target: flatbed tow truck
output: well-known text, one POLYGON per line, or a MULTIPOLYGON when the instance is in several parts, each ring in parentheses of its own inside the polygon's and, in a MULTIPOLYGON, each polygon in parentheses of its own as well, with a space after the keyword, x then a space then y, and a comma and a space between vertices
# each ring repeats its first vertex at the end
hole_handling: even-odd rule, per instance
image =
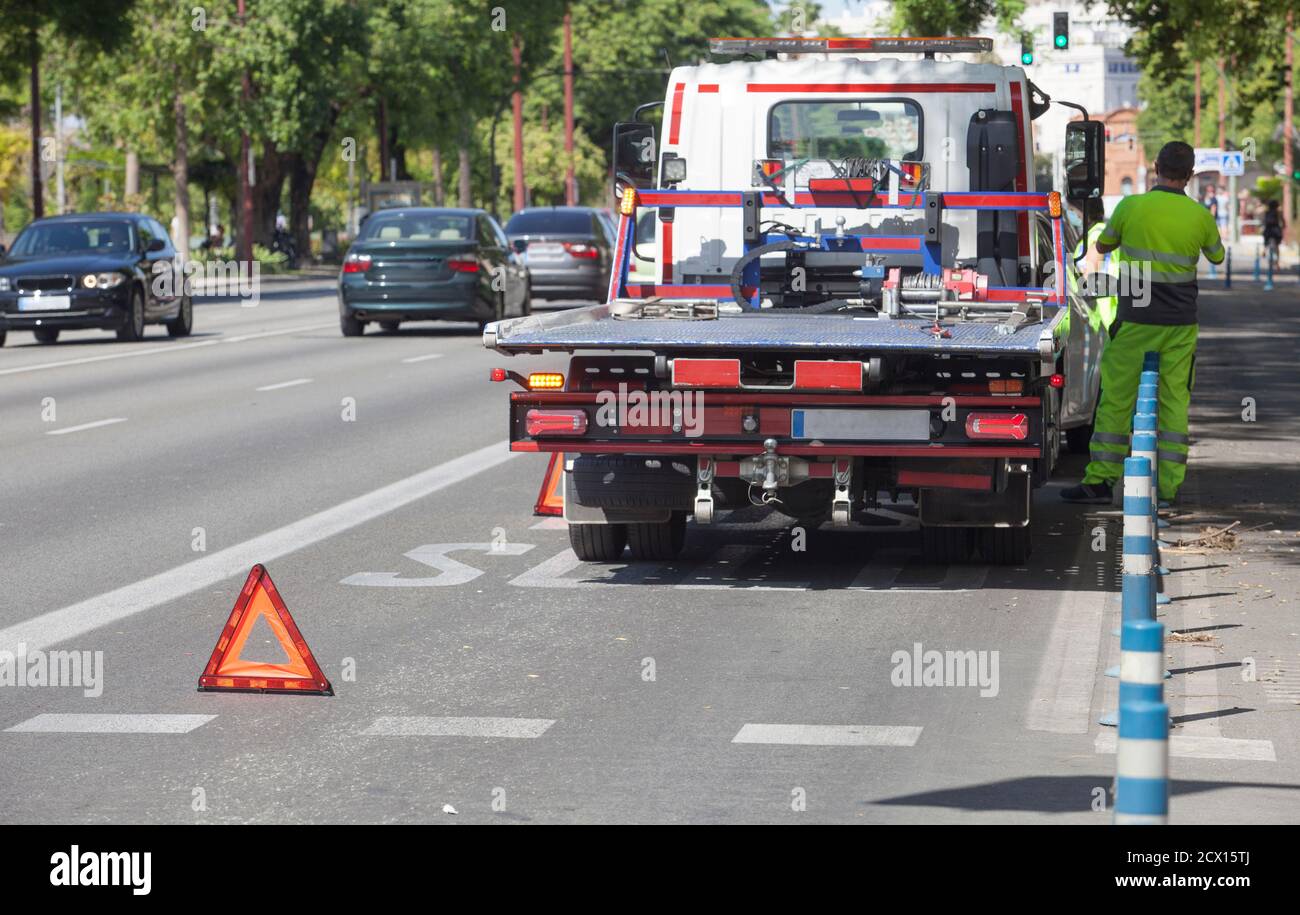
MULTIPOLYGON (((510 398, 510 443, 515 451, 551 453, 563 472, 563 509, 574 551, 584 561, 672 559, 682 548, 687 518, 709 525, 720 509, 769 504, 802 524, 847 526, 856 514, 908 493, 917 503, 924 552, 934 562, 1022 563, 1033 549, 1032 490, 1050 479, 1063 446, 1086 450, 1097 395, 1104 333, 1097 329, 1070 255, 1079 235, 1064 217, 1061 194, 1033 189, 1032 120, 1050 103, 1017 67, 935 60, 935 55, 989 51, 989 39, 713 39, 713 54, 762 58, 675 68, 666 94, 662 151, 655 156, 655 128, 635 119, 614 126, 614 154, 620 217, 615 264, 606 303, 496 322, 484 328, 484 346, 509 355, 571 353, 568 372, 524 374, 498 367, 491 378, 520 385, 510 398), (651 211, 657 223, 654 242, 638 244, 636 228, 651 211), (922 59, 835 57, 836 53, 921 54, 922 59), (636 261, 651 264, 655 283, 632 278, 636 261)), ((1067 200, 1100 196, 1104 166, 1103 128, 1085 114, 1066 128, 1067 200)))

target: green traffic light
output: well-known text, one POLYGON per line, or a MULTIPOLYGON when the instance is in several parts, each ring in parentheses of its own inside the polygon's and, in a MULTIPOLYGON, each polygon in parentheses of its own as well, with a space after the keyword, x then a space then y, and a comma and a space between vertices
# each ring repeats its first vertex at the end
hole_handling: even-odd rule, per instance
POLYGON ((1068 36, 1061 34, 1055 35, 1054 42, 1056 47, 1062 49, 1068 47, 1068 36))
POLYGON ((1022 53, 1021 58, 1022 64, 1027 65, 1031 65, 1034 59, 1033 54, 1028 52, 1024 52, 1026 53, 1022 53))

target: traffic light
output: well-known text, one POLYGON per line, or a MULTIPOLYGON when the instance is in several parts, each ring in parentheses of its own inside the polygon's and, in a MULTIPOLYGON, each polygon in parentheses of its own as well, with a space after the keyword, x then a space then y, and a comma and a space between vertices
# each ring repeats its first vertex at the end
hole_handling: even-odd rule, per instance
POLYGON ((1022 36, 1021 45, 1021 55, 1020 57, 1022 65, 1028 66, 1033 64, 1034 60, 1033 42, 1032 37, 1026 34, 1022 36))
POLYGON ((1300 168, 1292 171, 1292 176, 1293 181, 1300 182, 1300 168))
POLYGON ((1064 50, 1069 48, 1069 16, 1068 12, 1055 12, 1053 15, 1053 31, 1054 35, 1053 42, 1055 48, 1059 50, 1064 50))

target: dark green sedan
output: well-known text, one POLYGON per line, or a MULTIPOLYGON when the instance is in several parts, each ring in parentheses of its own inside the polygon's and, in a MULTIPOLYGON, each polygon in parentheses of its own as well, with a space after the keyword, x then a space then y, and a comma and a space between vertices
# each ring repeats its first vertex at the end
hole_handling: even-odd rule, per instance
POLYGON ((440 208, 396 208, 376 212, 366 219, 343 264, 339 279, 339 300, 342 335, 361 336, 368 322, 377 322, 386 331, 395 331, 402 322, 434 320, 473 321, 481 326, 496 320, 529 313, 531 297, 527 270, 495 220, 483 210, 440 208))

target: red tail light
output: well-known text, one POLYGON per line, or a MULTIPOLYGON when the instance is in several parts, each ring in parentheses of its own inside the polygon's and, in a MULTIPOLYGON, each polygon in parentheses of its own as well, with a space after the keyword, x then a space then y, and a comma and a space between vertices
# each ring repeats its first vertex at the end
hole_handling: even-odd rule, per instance
POLYGON ((370 255, 366 254, 350 254, 345 260, 343 265, 342 272, 346 274, 359 273, 364 273, 369 269, 372 263, 372 259, 370 255))
POLYGON ((1063 388, 1065 383, 1065 378, 1063 374, 1057 373, 1050 376, 1049 381, 1050 386, 1054 388, 1063 388))
POLYGON ((571 256, 578 259, 596 259, 599 255, 599 250, 596 246, 580 242, 563 242, 563 249, 571 256))
POLYGON ((967 437, 973 439, 982 439, 1023 440, 1027 438, 1029 430, 1029 421, 1027 415, 1022 413, 972 413, 967 416, 965 423, 965 432, 967 437))
POLYGON ((579 410, 565 410, 533 409, 526 414, 526 432, 531 437, 550 435, 585 435, 588 424, 586 412, 579 410))
POLYGON ((446 263, 449 268, 454 272, 463 273, 477 273, 480 268, 477 259, 472 256, 464 255, 460 255, 448 259, 446 263))

